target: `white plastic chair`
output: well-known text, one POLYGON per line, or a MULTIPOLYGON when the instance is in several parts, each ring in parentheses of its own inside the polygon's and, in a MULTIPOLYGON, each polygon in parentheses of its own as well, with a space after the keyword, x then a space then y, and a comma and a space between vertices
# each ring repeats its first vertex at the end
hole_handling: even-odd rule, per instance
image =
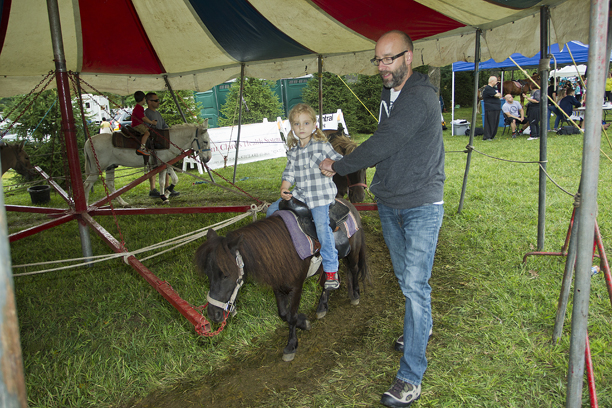
POLYGON ((203 166, 199 158, 199 156, 197 159, 193 159, 189 157, 185 157, 184 159, 183 157, 183 166, 182 170, 187 172, 187 167, 191 168, 195 168, 197 165, 197 168, 200 174, 203 174, 203 166))

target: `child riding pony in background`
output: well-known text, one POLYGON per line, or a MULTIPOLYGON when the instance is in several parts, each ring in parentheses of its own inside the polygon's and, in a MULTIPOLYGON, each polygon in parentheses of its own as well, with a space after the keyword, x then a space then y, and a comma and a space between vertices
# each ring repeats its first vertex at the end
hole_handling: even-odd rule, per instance
POLYGON ((134 95, 135 100, 136 104, 132 112, 132 122, 131 127, 143 134, 141 141, 141 147, 136 151, 144 155, 151 155, 146 148, 146 142, 150 134, 149 129, 146 125, 147 124, 154 126, 158 123, 156 120, 151 120, 146 117, 144 112, 145 98, 145 94, 141 91, 137 91, 134 95))
POLYGON ((282 176, 282 180, 280 192, 281 198, 272 204, 267 211, 267 217, 277 210, 281 199, 289 200, 293 197, 307 204, 312 214, 321 248, 320 252, 326 279, 324 285, 325 289, 338 289, 340 285, 337 274, 338 268, 338 253, 335 247, 335 242, 330 225, 329 212, 330 204, 334 202, 337 189, 331 177, 324 176, 319 169, 319 163, 325 159, 339 160, 343 157, 334 150, 321 130, 316 127, 316 113, 309 105, 301 103, 293 107, 289 114, 289 119, 292 129, 287 138, 287 145, 290 149, 287 153, 288 162, 282 176), (295 187, 291 193, 290 188, 294 183, 295 187))

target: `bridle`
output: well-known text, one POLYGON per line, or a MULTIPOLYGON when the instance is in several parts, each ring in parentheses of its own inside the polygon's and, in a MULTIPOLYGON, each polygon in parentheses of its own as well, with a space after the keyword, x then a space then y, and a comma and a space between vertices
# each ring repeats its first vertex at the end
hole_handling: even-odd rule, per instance
POLYGON ((194 149, 194 153, 195 151, 201 159, 201 157, 202 153, 205 152, 211 151, 211 149, 210 148, 206 149, 202 149, 200 145, 200 143, 198 139, 199 128, 196 128, 196 131, 194 139, 192 141, 191 145, 193 146, 194 141, 197 145, 197 149, 194 149))
POLYGON ((244 263, 241 255, 237 249, 236 252, 236 263, 239 269, 239 275, 236 281, 236 285, 230 298, 228 301, 224 303, 215 299, 210 296, 210 292, 207 293, 207 299, 208 303, 213 305, 229 313, 233 316, 236 314, 235 307, 235 301, 239 290, 242 286, 244 282, 243 278, 244 274, 244 263))

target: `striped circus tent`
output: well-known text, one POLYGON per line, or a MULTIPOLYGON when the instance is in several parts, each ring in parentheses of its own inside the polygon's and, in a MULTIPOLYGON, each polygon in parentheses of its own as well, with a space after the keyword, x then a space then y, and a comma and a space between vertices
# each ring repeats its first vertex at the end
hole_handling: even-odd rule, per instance
MULTIPOLYGON (((372 74, 376 71, 369 61, 373 56, 374 43, 382 33, 392 29, 400 29, 410 34, 415 43, 414 65, 444 66, 457 61, 473 61, 476 29, 482 29, 482 60, 493 58, 499 62, 515 52, 530 56, 539 52, 539 18, 542 5, 550 8, 550 43, 563 44, 572 40, 588 42, 589 8, 585 0, 453 0, 389 0, 382 2, 365 0, 58 0, 67 70, 80 73, 82 79, 96 89, 126 95, 138 90, 160 90, 165 88, 165 75, 174 90, 185 89, 204 92, 215 85, 240 76, 242 64, 246 76, 270 79, 301 76, 318 72, 318 57, 322 59, 323 70, 339 74, 357 73, 372 74)), ((50 71, 55 69, 46 1, 40 0, 0 0, 0 97, 29 92, 50 71)))

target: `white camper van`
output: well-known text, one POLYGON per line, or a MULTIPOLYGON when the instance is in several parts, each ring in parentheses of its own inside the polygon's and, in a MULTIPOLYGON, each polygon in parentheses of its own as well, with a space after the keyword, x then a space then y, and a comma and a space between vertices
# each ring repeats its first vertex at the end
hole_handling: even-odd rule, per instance
POLYGON ((102 118, 112 119, 108 98, 102 95, 82 94, 83 101, 83 105, 86 112, 89 120, 98 124, 102 123, 102 118))

